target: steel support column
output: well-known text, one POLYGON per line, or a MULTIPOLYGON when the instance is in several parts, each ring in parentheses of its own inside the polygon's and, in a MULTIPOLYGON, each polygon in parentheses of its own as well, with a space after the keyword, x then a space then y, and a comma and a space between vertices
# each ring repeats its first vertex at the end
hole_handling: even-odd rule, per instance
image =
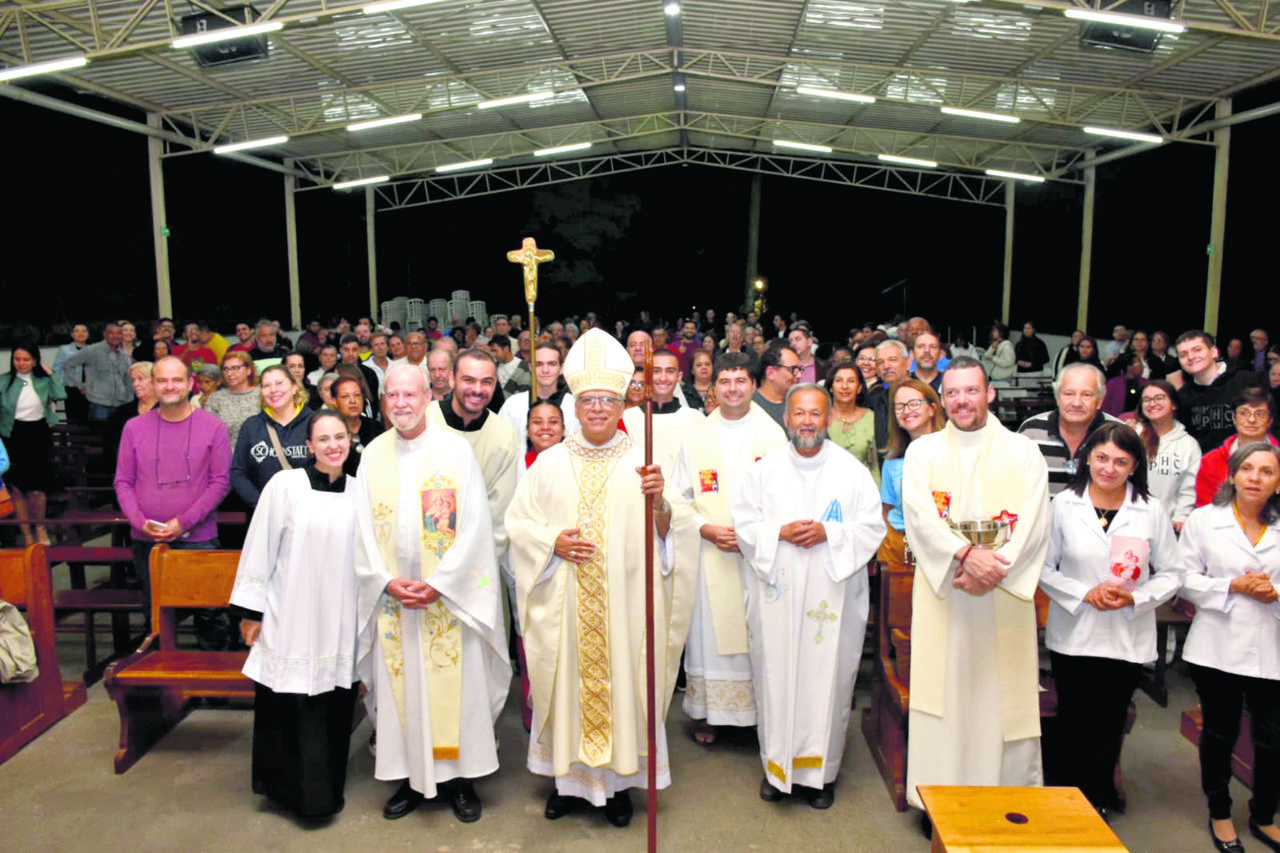
POLYGON ((1003 287, 1001 314, 1002 322, 1007 326, 1010 322, 1010 311, 1013 271, 1014 231, 1014 223, 1016 188, 1015 181, 1007 180, 1005 191, 1005 203, 1006 213, 1004 245, 1003 287))
POLYGON ((747 258, 746 268, 745 291, 743 306, 744 315, 751 310, 755 297, 754 282, 758 275, 759 226, 760 220, 761 188, 762 177, 757 174, 752 177, 750 192, 747 258))
POLYGON ((1087 331, 1088 311, 1093 232, 1096 176, 1095 168, 1091 166, 1083 170, 1084 184, 1083 217, 1079 274, 1077 319, 1076 328, 1087 331))
MULTIPOLYGON (((285 174, 284 182, 287 262, 291 318, 291 329, 303 329, 300 305, 300 285, 299 280, 295 200, 296 178, 291 174, 285 174)), ((286 159, 285 167, 292 170, 294 164, 292 159, 286 159)))
POLYGON ((380 321, 377 279, 376 238, 375 220, 376 200, 375 188, 368 185, 365 189, 366 213, 366 230, 370 310, 370 316, 376 324, 380 321))
MULTIPOLYGON (((1212 334, 1217 333, 1225 230, 1226 204, 1231 130, 1229 125, 1223 125, 1214 131, 1214 139, 1216 146, 1210 232, 1206 299, 1203 329, 1212 334)), ((1230 118, 1232 106, 1231 98, 1218 101, 1216 108, 1216 119, 1221 121, 1230 118)))
MULTIPOLYGON (((167 237, 168 230, 165 208, 162 156, 164 152, 164 141, 153 136, 148 136, 148 167, 149 171, 153 242, 158 300, 158 317, 173 317, 167 237)), ((159 129, 161 120, 159 114, 147 113, 147 123, 149 127, 159 129)))

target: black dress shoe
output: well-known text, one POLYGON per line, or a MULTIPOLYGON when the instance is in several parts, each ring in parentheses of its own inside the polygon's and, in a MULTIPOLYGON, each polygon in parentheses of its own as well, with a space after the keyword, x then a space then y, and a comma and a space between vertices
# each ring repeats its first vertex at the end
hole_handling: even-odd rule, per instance
POLYGON ((568 814, 574 809, 576 804, 575 798, 561 795, 557 792, 553 790, 547 801, 544 816, 549 820, 555 820, 568 814))
POLYGON ((383 812, 384 819, 392 820, 399 819, 411 813, 425 801, 425 796, 411 787, 409 782, 406 778, 401 784, 393 796, 386 802, 383 812))
POLYGON ((1213 827, 1213 820, 1210 818, 1208 826, 1212 842, 1215 850, 1219 853, 1244 853, 1245 849, 1238 837, 1230 842, 1223 841, 1216 836, 1213 827))
POLYGON ((933 834, 933 825, 928 813, 922 811, 920 817, 920 831, 926 840, 932 840, 933 834))
POLYGON ((782 800, 787 796, 786 793, 772 786, 767 777, 762 780, 760 788, 759 795, 761 799, 767 802, 778 802, 782 800))
POLYGON ((834 799, 834 783, 826 783, 819 789, 813 789, 808 798, 808 802, 811 807, 817 809, 827 809, 832 806, 834 799))
POLYGON ((1251 817, 1248 822, 1248 826, 1251 834, 1271 850, 1280 853, 1280 842, 1278 842, 1261 831, 1259 824, 1251 817))
POLYGON ((460 821, 466 823, 478 821, 481 816, 482 810, 481 802, 470 780, 466 779, 458 779, 450 783, 450 803, 455 816, 460 821))
POLYGON ((604 809, 605 816, 608 822, 616 827, 625 827, 629 825, 633 814, 633 807, 629 793, 624 790, 607 799, 604 809))

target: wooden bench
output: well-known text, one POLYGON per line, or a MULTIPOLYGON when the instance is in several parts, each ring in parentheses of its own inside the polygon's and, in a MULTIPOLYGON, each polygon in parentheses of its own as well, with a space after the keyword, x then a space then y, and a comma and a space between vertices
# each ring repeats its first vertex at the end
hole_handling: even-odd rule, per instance
MULTIPOLYGON (((882 564, 880 568, 880 584, 878 647, 874 666, 870 705, 863 711, 861 729, 872 756, 897 810, 905 811, 907 807, 906 774, 911 645, 910 638, 914 569, 882 564)), ((1050 743, 1057 714, 1057 695, 1051 677, 1041 672, 1039 702, 1043 732, 1046 780, 1051 777, 1055 743, 1050 743)), ((1047 620, 1049 601, 1042 591, 1037 590, 1035 602, 1039 627, 1043 628, 1047 620)), ((1124 797, 1120 768, 1117 763, 1115 780, 1117 791, 1122 801, 1124 797)), ((1136 714, 1136 707, 1131 702, 1125 732, 1131 730, 1136 714)))
POLYGON ((0 598, 26 610, 26 618, 37 653, 38 676, 33 682, 0 685, 0 765, 15 754, 26 744, 86 702, 86 688, 80 681, 62 681, 55 639, 52 583, 45 545, 33 545, 21 550, 13 549, 0 551, 0 598))
POLYGON ((188 714, 193 698, 253 699, 254 683, 241 673, 248 652, 215 652, 179 649, 176 642, 177 609, 228 607, 240 555, 240 551, 173 550, 162 544, 152 549, 150 561, 152 631, 136 652, 108 666, 104 682, 108 695, 116 702, 120 719, 120 742, 115 758, 115 773, 125 773, 157 741, 188 714))

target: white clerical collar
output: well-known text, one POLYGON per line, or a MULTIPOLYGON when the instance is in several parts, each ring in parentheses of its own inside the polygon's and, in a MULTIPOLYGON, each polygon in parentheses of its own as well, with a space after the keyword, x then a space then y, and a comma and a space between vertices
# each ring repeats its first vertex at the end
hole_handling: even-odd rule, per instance
POLYGON ((430 431, 429 425, 421 434, 411 439, 405 439, 397 430, 396 435, 396 441, 397 447, 405 452, 414 452, 424 447, 427 442, 430 431))
POLYGON ((954 437, 957 444, 962 447, 979 446, 982 442, 985 434, 988 428, 988 424, 984 424, 980 429, 967 431, 958 429, 953 427, 955 435, 954 437))
POLYGON ((806 469, 812 469, 821 467, 825 462, 831 442, 828 440, 823 442, 818 453, 811 457, 807 457, 800 455, 793 443, 788 445, 792 461, 797 468, 806 469))
POLYGON ((750 424, 750 413, 749 411, 741 417, 736 419, 721 418, 722 425, 728 429, 744 429, 750 424))

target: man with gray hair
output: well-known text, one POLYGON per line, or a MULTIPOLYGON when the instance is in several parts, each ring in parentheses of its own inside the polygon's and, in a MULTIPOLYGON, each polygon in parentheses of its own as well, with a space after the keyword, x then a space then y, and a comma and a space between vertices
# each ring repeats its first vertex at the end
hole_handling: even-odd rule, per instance
POLYGON ((730 506, 734 536, 749 571, 744 574, 750 654, 763 774, 759 795, 769 803, 797 793, 816 809, 830 808, 845 748, 857 663, 862 651, 869 601, 866 565, 885 534, 878 491, 866 466, 826 438, 830 399, 818 384, 804 383, 791 386, 785 395, 784 423, 790 443, 773 449, 747 468, 730 506))
POLYGON ((878 344, 876 348, 877 374, 882 382, 867 390, 864 396, 864 405, 872 410, 875 418, 875 440, 877 449, 885 448, 888 444, 891 419, 891 407, 888 395, 889 388, 896 382, 909 376, 911 357, 906 344, 898 340, 889 339, 878 344))
POLYGON ((1107 381, 1102 371, 1090 364, 1077 362, 1066 366, 1053 385, 1057 408, 1029 418, 1020 425, 1018 432, 1035 442, 1043 455, 1049 471, 1049 489, 1051 497, 1065 489, 1076 469, 1075 452, 1093 431, 1106 422, 1119 420, 1100 411, 1107 381))

